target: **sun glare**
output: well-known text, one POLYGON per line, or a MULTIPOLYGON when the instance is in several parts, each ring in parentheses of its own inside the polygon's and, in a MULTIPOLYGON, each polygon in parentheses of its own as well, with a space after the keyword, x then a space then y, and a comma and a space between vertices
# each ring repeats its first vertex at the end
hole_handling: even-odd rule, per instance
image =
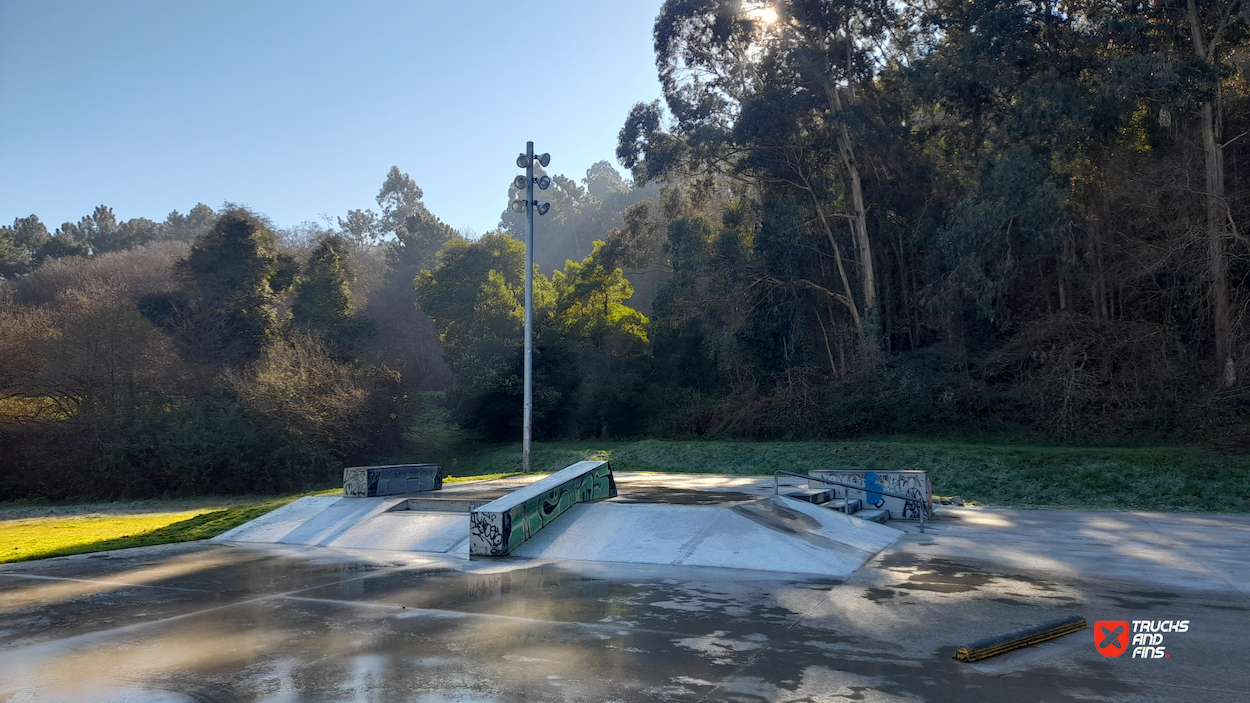
POLYGON ((774 23, 777 19, 778 16, 776 10, 771 7, 763 7, 765 8, 752 9, 749 13, 752 18, 758 21, 768 24, 774 23))

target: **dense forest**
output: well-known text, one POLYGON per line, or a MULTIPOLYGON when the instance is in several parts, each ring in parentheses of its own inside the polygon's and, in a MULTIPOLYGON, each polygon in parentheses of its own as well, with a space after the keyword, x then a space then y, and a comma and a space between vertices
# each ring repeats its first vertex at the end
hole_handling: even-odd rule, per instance
MULTIPOLYGON (((624 120, 616 156, 630 178, 603 161, 579 180, 558 175, 543 196, 553 207, 536 225, 535 435, 538 439, 643 437, 830 438, 879 433, 1000 436, 1107 442, 1178 442, 1243 446, 1250 441, 1250 238, 1250 6, 1243 0, 1162 0, 1150 3, 950 2, 668 0, 655 21, 654 41, 663 101, 637 104, 624 120)), ((0 498, 291 490, 331 479, 345 463, 442 458, 457 441, 515 441, 520 437, 524 255, 522 218, 505 208, 495 232, 465 237, 428 210, 417 182, 393 167, 371 208, 351 211, 333 221, 280 229, 257 211, 230 204, 119 222, 108 207, 51 231, 33 214, 0 231, 0 498)))

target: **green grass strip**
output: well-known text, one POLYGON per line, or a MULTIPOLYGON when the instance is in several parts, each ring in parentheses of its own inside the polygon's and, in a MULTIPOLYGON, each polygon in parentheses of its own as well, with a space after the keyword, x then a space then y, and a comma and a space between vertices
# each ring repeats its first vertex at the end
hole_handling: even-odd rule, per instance
MULTIPOLYGON (((936 495, 958 495, 972 503, 1004 506, 1212 512, 1250 512, 1250 453, 1239 451, 1183 447, 1114 448, 975 443, 902 438, 831 441, 699 441, 565 442, 534 444, 530 457, 534 471, 554 471, 584 459, 610 459, 614 471, 637 471, 771 475, 776 469, 801 472, 819 469, 893 470, 916 469, 928 471, 936 495)), ((459 457, 457 474, 515 472, 520 464, 520 445, 482 445, 459 457)))
POLYGON ((188 511, 39 517, 0 521, 0 564, 69 555, 198 540, 210 538, 305 496, 332 494, 342 489, 331 489, 214 508, 200 508, 188 511))

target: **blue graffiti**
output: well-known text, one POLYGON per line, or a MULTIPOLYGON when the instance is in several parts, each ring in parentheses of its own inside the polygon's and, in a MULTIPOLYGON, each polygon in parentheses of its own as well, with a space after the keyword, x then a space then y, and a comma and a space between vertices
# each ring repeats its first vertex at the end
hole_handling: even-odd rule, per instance
POLYGON ((866 495, 866 503, 874 507, 878 508, 882 506, 884 502, 883 496, 877 492, 873 492, 872 489, 881 490, 882 486, 877 481, 877 474, 874 472, 866 472, 864 476, 866 495))

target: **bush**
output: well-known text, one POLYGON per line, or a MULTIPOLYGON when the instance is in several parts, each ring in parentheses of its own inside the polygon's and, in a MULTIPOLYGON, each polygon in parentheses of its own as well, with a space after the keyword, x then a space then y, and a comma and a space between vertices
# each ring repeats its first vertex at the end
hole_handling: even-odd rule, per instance
POLYGON ((105 448, 97 478, 97 493, 127 497, 288 492, 336 482, 343 463, 334 452, 292 436, 271 420, 250 412, 238 401, 220 394, 179 403, 154 403, 141 409, 123 431, 121 439, 105 448))
POLYGON ((398 378, 386 369, 338 359, 322 342, 309 335, 292 333, 288 340, 275 343, 266 349, 260 360, 244 371, 226 371, 223 376, 223 384, 251 414, 269 419, 306 444, 325 448, 341 457, 365 458, 393 452, 402 440, 403 420, 406 412, 405 401, 398 378))

